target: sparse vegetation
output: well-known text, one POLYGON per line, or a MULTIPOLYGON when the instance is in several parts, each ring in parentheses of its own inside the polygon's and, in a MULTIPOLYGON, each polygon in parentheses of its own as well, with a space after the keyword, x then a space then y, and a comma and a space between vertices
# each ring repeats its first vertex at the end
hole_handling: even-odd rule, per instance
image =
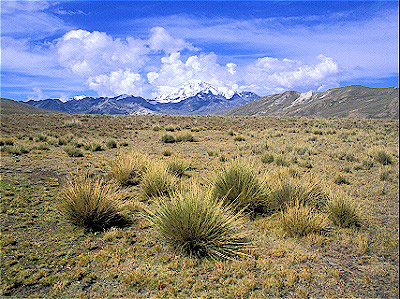
POLYGON ((238 210, 247 209, 253 212, 262 212, 265 205, 266 195, 265 182, 259 179, 253 165, 242 162, 238 160, 235 160, 224 167, 221 171, 217 173, 212 188, 212 194, 213 198, 224 201, 227 205, 231 205, 238 210))
POLYGON ((362 226, 362 222, 360 214, 356 206, 350 201, 346 200, 342 197, 335 197, 329 201, 327 205, 327 212, 331 221, 335 225, 339 227, 348 228, 359 228, 362 226))
POLYGON ((109 177, 117 182, 122 186, 137 185, 146 169, 148 163, 148 159, 143 155, 136 153, 131 153, 116 157, 115 159, 111 161, 109 169, 109 177))
MULTIPOLYGON (((362 119, 282 117, 170 116, 166 115, 128 116, 48 114, 10 115, 1 114, 1 172, 0 189, 2 222, 0 244, 2 252, 0 290, 1 296, 8 298, 77 298, 81 297, 156 298, 263 298, 314 298, 349 297, 397 298, 398 291, 398 121, 383 119, 362 119), (80 177, 85 174, 93 189, 102 180, 101 193, 112 202, 113 211, 123 218, 106 217, 91 228, 74 224, 60 208, 64 202, 62 195, 71 177, 80 177), (239 207, 222 196, 212 196, 215 179, 236 162, 240 162, 253 179, 241 196, 260 190, 247 199, 251 204, 239 207), (182 243, 168 241, 148 216, 161 217, 162 205, 165 211, 191 211, 176 219, 198 225, 189 229, 179 223, 168 231, 182 243), (120 183, 111 171, 113 160, 146 152, 144 162, 135 164, 133 176, 128 167, 119 174, 124 178, 120 183), (229 217, 233 232, 231 245, 218 250, 209 245, 222 244, 221 226, 229 217), (164 133, 175 137, 190 132, 198 142, 161 143, 164 133), (186 161, 192 165, 188 170, 178 166, 181 177, 174 176, 167 168, 173 159, 186 161), (392 163, 384 165, 374 157, 380 149, 390 156, 392 163), (215 220, 198 222, 207 215, 193 212, 194 201, 215 220), (67 146, 82 151, 83 157, 71 158, 64 150, 67 146), (77 128, 63 125, 70 119, 79 119, 83 127, 77 128), (6 151, 19 145, 29 152, 14 155, 6 151), (291 164, 287 167, 278 166, 274 160, 281 155, 291 164), (89 148, 92 143, 100 144, 105 150, 93 152, 89 148), (350 184, 335 184, 334 179, 342 175, 350 184), (116 140, 118 149, 111 149, 106 145, 109 140, 116 140), (272 154, 274 161, 265 164, 262 158, 272 154), (201 239, 198 232, 208 227, 207 234, 201 239), (244 142, 233 141, 237 135, 247 138, 244 142), (165 132, 164 127, 173 125, 175 132, 165 132), (322 131, 324 135, 312 134, 316 129, 322 131), (39 141, 38 135, 46 136, 46 141, 39 141), (146 186, 153 186, 148 194, 144 191, 146 186), (152 131, 155 126, 161 127, 161 131, 152 131), (334 203, 339 197, 343 204, 334 203), (243 215, 236 214, 244 208, 243 215), (199 132, 191 128, 202 128, 199 132), (197 240, 208 240, 200 244, 197 240), (140 214, 147 214, 146 220, 140 214), (234 137, 227 134, 231 130, 234 137)), ((97 198, 91 190, 89 198, 97 198)))
POLYGON ((207 257, 216 259, 227 258, 234 258, 237 256, 244 255, 248 243, 243 232, 243 225, 239 215, 230 211, 228 207, 224 206, 222 201, 215 201, 206 196, 204 192, 200 192, 198 188, 192 187, 190 191, 182 192, 174 196, 169 200, 161 200, 158 204, 155 212, 150 213, 147 217, 151 223, 166 242, 178 251, 191 256, 200 257, 207 257))
POLYGON ((73 157, 82 157, 84 156, 82 151, 78 149, 71 146, 68 146, 64 148, 64 150, 67 154, 68 156, 73 157))
POLYGON ((175 137, 171 135, 166 134, 162 136, 162 142, 165 143, 175 143, 176 141, 175 137))
POLYGON ((61 192, 60 197, 61 204, 60 208, 66 219, 74 225, 84 228, 91 231, 101 231, 109 228, 113 226, 123 226, 127 224, 127 219, 121 215, 116 203, 116 199, 118 199, 118 190, 113 184, 104 184, 101 180, 93 181, 86 177, 81 178, 77 178, 68 182, 61 192))
POLYGON ((375 154, 374 156, 375 160, 383 165, 388 165, 393 163, 391 155, 386 152, 387 151, 382 150, 378 150, 375 154))
POLYGON ((327 232, 329 228, 326 222, 326 220, 323 214, 316 212, 313 208, 301 203, 297 202, 294 204, 289 206, 282 211, 280 215, 280 223, 283 230, 285 234, 291 237, 303 237, 312 234, 319 234, 327 232))
POLYGON ((145 196, 150 197, 154 197, 169 196, 173 194, 177 189, 176 182, 176 177, 168 172, 167 166, 163 163, 155 161, 155 162, 150 163, 146 171, 142 176, 141 187, 143 192, 145 196))
POLYGON ((185 173, 190 167, 190 165, 191 165, 189 161, 182 159, 175 158, 167 162, 167 170, 172 174, 178 177, 182 177, 185 173))
POLYGON ((107 140, 106 146, 111 149, 113 148, 117 148, 117 144, 115 140, 109 140, 108 142, 107 140))

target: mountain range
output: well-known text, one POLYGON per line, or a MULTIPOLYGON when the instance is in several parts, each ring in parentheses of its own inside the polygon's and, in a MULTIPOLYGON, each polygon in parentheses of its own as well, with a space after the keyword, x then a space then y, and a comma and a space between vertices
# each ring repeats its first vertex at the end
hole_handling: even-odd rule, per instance
POLYGON ((209 84, 198 80, 191 80, 181 87, 174 90, 170 93, 161 95, 153 100, 147 100, 141 97, 130 95, 122 95, 114 97, 101 97, 97 98, 80 96, 65 102, 58 99, 49 99, 38 101, 29 101, 26 103, 36 107, 77 114, 118 114, 135 115, 158 114, 190 115, 219 114, 223 114, 227 112, 231 109, 246 104, 260 97, 253 92, 236 92, 231 95, 228 95, 218 90, 209 84))
POLYGON ((55 110, 75 114, 116 114, 135 115, 158 114, 189 115, 222 114, 234 116, 300 116, 333 117, 376 118, 399 118, 399 87, 379 88, 373 88, 357 85, 335 88, 322 92, 311 91, 304 93, 292 91, 260 97, 253 92, 235 92, 231 94, 224 93, 207 83, 197 80, 193 80, 167 94, 163 94, 151 100, 131 95, 121 95, 114 97, 99 97, 99 98, 80 96, 65 102, 58 99, 49 99, 38 101, 28 101, 27 103, 39 108, 55 110))
POLYGON ((283 93, 265 96, 239 107, 233 109, 227 113, 227 115, 236 116, 302 116, 329 117, 371 118, 399 118, 399 91, 398 87, 381 88, 373 88, 357 85, 331 89, 323 92, 316 92, 310 91, 306 93, 302 93, 294 91, 287 91, 283 93))

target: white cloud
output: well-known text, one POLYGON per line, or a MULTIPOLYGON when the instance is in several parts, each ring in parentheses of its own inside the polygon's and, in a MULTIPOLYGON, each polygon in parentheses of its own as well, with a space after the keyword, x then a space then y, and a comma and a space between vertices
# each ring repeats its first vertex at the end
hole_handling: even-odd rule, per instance
POLYGON ((128 69, 123 70, 119 68, 119 70, 111 72, 108 74, 104 74, 93 77, 89 77, 87 84, 90 89, 94 90, 101 96, 113 96, 122 94, 143 95, 143 87, 144 81, 140 74, 132 72, 128 69))
POLYGON ((250 88, 261 95, 273 92, 280 92, 284 90, 293 89, 302 91, 305 90, 315 89, 319 90, 328 87, 333 87, 338 85, 338 80, 337 76, 339 72, 339 65, 331 58, 320 55, 318 57, 319 62, 314 65, 309 65, 305 64, 300 61, 285 59, 280 60, 272 57, 266 57, 258 59, 255 63, 248 66, 243 70, 244 85, 240 89, 250 88))
POLYGON ((186 42, 182 39, 178 38, 174 38, 162 27, 155 27, 150 30, 151 34, 149 41, 149 45, 152 50, 156 50, 165 51, 166 53, 170 53, 186 49, 193 50, 197 49, 190 44, 186 42))
POLYGON ((128 37, 124 40, 120 39, 115 39, 103 32, 94 31, 92 32, 80 29, 70 31, 62 36, 56 44, 57 51, 60 64, 70 70, 75 74, 83 77, 94 76, 104 73, 126 68, 137 71, 143 66, 148 58, 146 55, 149 51, 143 40, 128 37))
POLYGON ((239 58, 247 62, 254 56, 260 57, 260 52, 282 59, 286 57, 307 63, 311 63, 317 55, 321 53, 335 60, 341 67, 340 80, 354 80, 360 78, 384 78, 398 74, 398 7, 382 9, 376 7, 369 12, 370 16, 362 18, 360 12, 347 11, 346 13, 327 13, 323 15, 309 15, 305 16, 245 19, 208 17, 200 18, 184 14, 153 18, 134 19, 130 24, 145 27, 155 21, 169 31, 173 31, 176 35, 184 39, 192 41, 196 45, 223 44, 241 50, 242 57, 237 56, 235 51, 226 51, 225 56, 235 58, 235 63, 240 64, 239 58))
POLYGON ((58 32, 69 30, 70 28, 64 21, 48 12, 48 9, 52 6, 57 4, 44 1, 1 1, 1 8, 2 9, 1 16, 2 20, 1 25, 2 35, 10 35, 14 37, 29 37, 31 39, 40 39, 58 32))
POLYGON ((31 43, 26 39, 15 39, 7 36, 3 36, 2 39, 1 66, 3 71, 15 72, 28 75, 38 75, 59 77, 64 75, 65 71, 60 68, 52 48, 42 44, 31 43))
POLYGON ((152 96, 158 96, 159 94, 172 92, 177 87, 179 87, 188 81, 194 79, 204 81, 226 92, 233 89, 231 88, 236 82, 234 69, 237 65, 231 64, 224 66, 217 63, 217 55, 213 53, 195 55, 191 56, 185 60, 181 58, 181 55, 178 51, 160 59, 162 63, 160 70, 157 72, 151 72, 146 75, 149 81, 154 87, 155 91, 152 96))

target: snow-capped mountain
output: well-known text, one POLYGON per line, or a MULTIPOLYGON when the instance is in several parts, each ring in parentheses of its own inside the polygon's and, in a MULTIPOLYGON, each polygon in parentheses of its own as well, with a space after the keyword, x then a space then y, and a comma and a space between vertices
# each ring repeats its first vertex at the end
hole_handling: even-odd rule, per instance
POLYGON ((198 115, 207 114, 222 114, 233 108, 243 105, 260 97, 251 92, 236 92, 230 96, 207 83, 199 80, 192 80, 168 94, 164 94, 152 100, 147 100, 143 98, 125 94, 113 97, 99 97, 99 98, 80 96, 72 98, 70 101, 64 102, 57 99, 48 99, 40 101, 29 101, 28 104, 38 107, 56 110, 70 113, 85 114, 181 114, 179 115, 194 114, 198 115))
POLYGON ((200 93, 211 94, 217 96, 223 96, 223 93, 218 91, 217 89, 210 84, 200 80, 191 80, 187 82, 182 86, 177 88, 170 93, 162 94, 153 100, 156 103, 178 103, 188 98, 195 96, 200 93))

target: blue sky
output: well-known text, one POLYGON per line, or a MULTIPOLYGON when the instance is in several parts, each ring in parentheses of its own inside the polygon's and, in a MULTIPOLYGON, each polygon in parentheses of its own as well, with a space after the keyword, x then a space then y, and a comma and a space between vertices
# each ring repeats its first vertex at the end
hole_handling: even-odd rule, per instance
POLYGON ((150 98, 169 92, 190 80, 196 79, 208 82, 227 94, 240 90, 254 91, 261 96, 291 90, 304 92, 310 90, 322 91, 329 88, 358 84, 374 87, 398 86, 398 1, 293 1, 184 1, 65 1, 53 2, 31 1, 1 1, 1 96, 18 100, 53 98, 67 99, 79 95, 106 96, 129 94, 150 98))

